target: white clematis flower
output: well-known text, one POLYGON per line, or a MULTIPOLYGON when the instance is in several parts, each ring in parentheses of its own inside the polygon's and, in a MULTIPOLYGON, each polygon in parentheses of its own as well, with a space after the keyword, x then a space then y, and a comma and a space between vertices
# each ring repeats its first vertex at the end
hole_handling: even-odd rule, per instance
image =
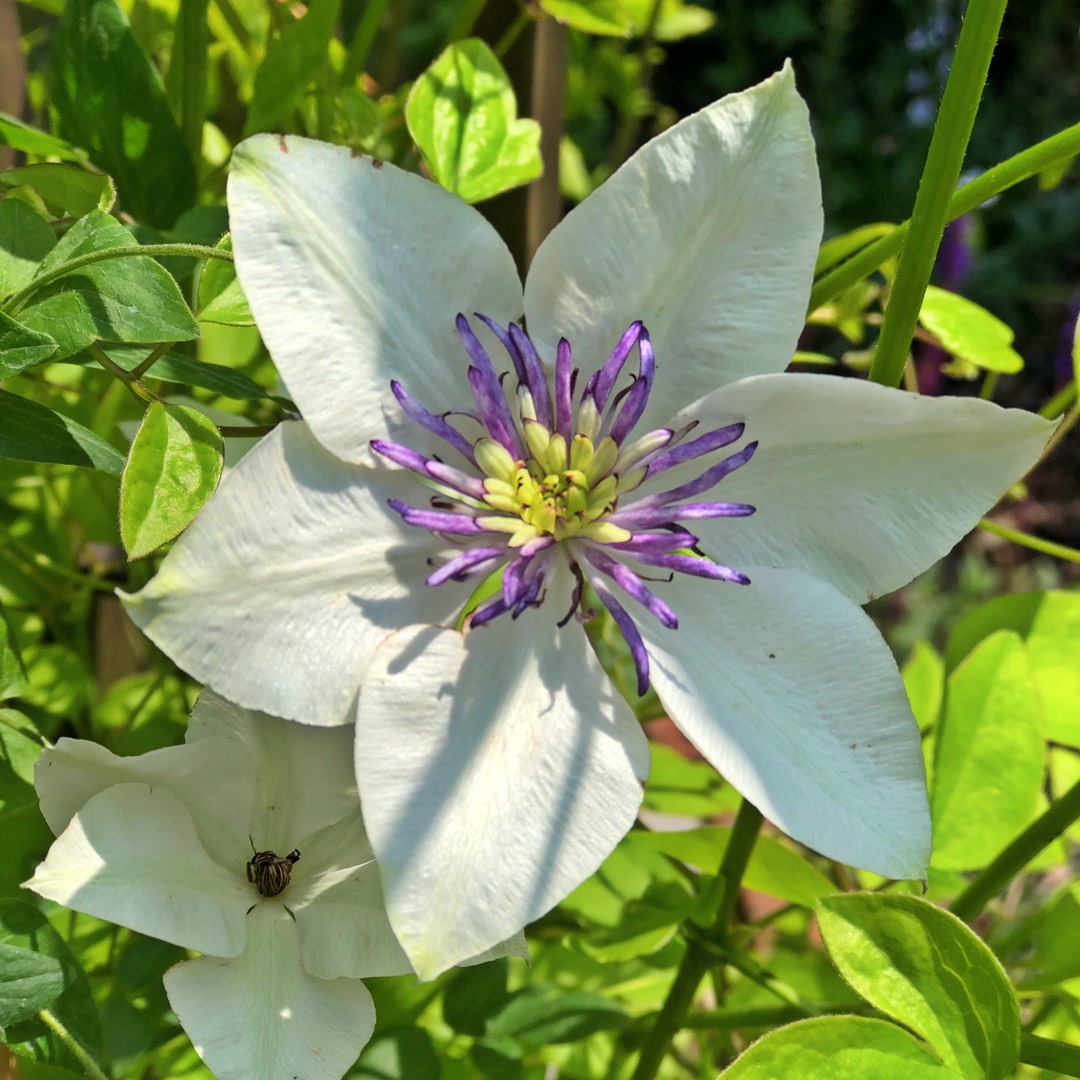
POLYGON ((892 656, 859 604, 902 585, 946 553, 1038 455, 1051 427, 1038 417, 975 400, 928 400, 851 379, 784 374, 802 325, 822 224, 819 185, 806 109, 788 68, 755 88, 720 100, 651 141, 559 225, 538 250, 522 292, 509 251, 480 214, 424 179, 308 139, 255 136, 235 150, 228 194, 238 272, 263 336, 307 423, 282 424, 241 463, 127 610, 148 635, 194 676, 243 704, 332 726, 355 712, 357 780, 395 931, 420 974, 431 975, 535 919, 594 871, 635 818, 648 750, 630 709, 611 691, 582 631, 587 581, 627 638, 642 690, 651 682, 672 718, 733 785, 790 835, 833 858, 895 877, 921 876, 929 858, 930 824, 917 728, 892 656), (451 629, 474 585, 501 568, 501 589, 477 608, 465 635, 451 629), (623 371, 636 349, 637 374, 623 371))
POLYGON ((376 1013, 362 977, 409 973, 412 969, 387 920, 377 868, 362 825, 352 768, 352 735, 348 727, 321 729, 242 710, 205 691, 191 718, 186 744, 121 759, 93 742, 64 739, 43 754, 34 774, 42 811, 58 838, 26 887, 63 905, 205 954, 172 967, 164 979, 169 1001, 200 1055, 220 1080, 254 1080, 274 1076, 301 1076, 308 1080, 339 1080, 371 1035, 376 1013))

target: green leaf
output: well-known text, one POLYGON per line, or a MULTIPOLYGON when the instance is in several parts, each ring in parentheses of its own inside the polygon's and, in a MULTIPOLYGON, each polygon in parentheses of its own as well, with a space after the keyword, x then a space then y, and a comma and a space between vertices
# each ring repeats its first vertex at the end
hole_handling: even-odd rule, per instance
MULTIPOLYGON (((199 320, 227 325, 254 326, 255 322, 237 277, 234 263, 219 259, 209 259, 199 281, 198 295, 199 303, 199 320)), ((231 237, 227 235, 216 245, 224 250, 232 251, 231 237)))
POLYGON ((996 598, 974 610, 958 622, 950 636, 945 655, 947 669, 953 670, 979 641, 997 629, 1015 630, 1025 642, 1032 678, 1042 705, 1047 737, 1052 741, 1080 747, 1080 649, 1080 594, 1061 590, 1006 595, 996 598))
POLYGON ((5 378, 45 361, 58 351, 58 344, 51 336, 24 326, 0 311, 0 379, 5 378))
POLYGON ((654 741, 650 747, 652 760, 649 776, 646 783, 644 802, 646 808, 666 813, 692 817, 703 817, 736 810, 739 796, 730 785, 726 785, 715 770, 705 762, 691 760, 670 747, 654 741))
POLYGON ((0 111, 0 145, 8 146, 19 151, 40 156, 55 156, 64 160, 75 161, 80 160, 82 156, 77 150, 64 140, 32 127, 13 116, 0 111))
POLYGON ((472 204, 537 178, 543 170, 539 152, 540 128, 533 120, 517 119, 517 104, 508 76, 490 48, 478 39, 469 39, 450 45, 415 83, 406 102, 406 120, 410 132, 436 181, 472 204))
POLYGON ((0 389, 0 458, 84 466, 119 475, 123 468, 124 459, 117 451, 98 436, 73 420, 41 405, 0 389))
POLYGON ((474 1036, 483 1036, 487 1028, 488 1021, 504 1008, 509 999, 507 987, 507 960, 502 959, 461 969, 456 972, 448 986, 442 1002, 443 1019, 456 1032, 474 1036))
MULTIPOLYGON (((677 41, 703 33, 715 25, 717 15, 707 8, 685 3, 680 0, 660 0, 652 35, 659 42, 677 41)), ((619 0, 631 22, 631 32, 633 36, 643 36, 647 31, 653 16, 654 0, 619 0)))
POLYGON ((0 943, 0 1038, 7 1027, 34 1016, 53 1002, 64 989, 62 965, 58 959, 24 948, 0 943))
MULTIPOLYGON (((742 881, 748 888, 809 907, 821 897, 835 891, 835 886, 822 874, 797 854, 771 838, 759 836, 742 881)), ((692 865, 707 874, 716 874, 731 834, 730 826, 703 826, 698 828, 667 832, 644 832, 636 835, 640 844, 692 865)))
POLYGON ((582 991, 566 991, 560 988, 533 983, 515 994, 500 1013, 488 1024, 488 1037, 494 1039, 514 1039, 526 1046, 538 1048, 550 1044, 573 1042, 599 1031, 621 1030, 629 1020, 629 1015, 621 1005, 598 994, 582 991))
POLYGON ((59 115, 63 134, 87 150, 92 161, 114 178, 124 208, 137 218, 157 227, 169 227, 196 199, 196 176, 194 164, 170 109, 159 73, 136 41, 126 15, 115 0, 68 0, 55 30, 50 67, 52 102, 59 115))
POLYGON ((116 191, 110 177, 70 165, 54 163, 42 163, 9 170, 0 174, 0 188, 11 188, 24 185, 31 188, 39 195, 51 214, 56 217, 81 217, 95 210, 109 211, 116 199, 116 191))
POLYGON ((655 882, 649 886, 644 895, 627 903, 617 926, 609 929, 600 929, 581 937, 580 947, 590 956, 605 963, 636 959, 654 954, 672 939, 680 923, 689 918, 698 907, 698 898, 691 896, 684 885, 673 882, 655 882))
POLYGON ((957 1074, 940 1063, 905 1030, 882 1020, 844 1016, 814 1019, 797 1022, 770 1033, 752 1045, 721 1076, 727 1080, 878 1080, 957 1080, 957 1074))
MULTIPOLYGON (((12 709, 0 708, 0 807, 0 822, 6 830, 12 817, 38 805, 34 785, 34 767, 42 752, 42 744, 34 725, 21 713, 12 709)), ((9 652, 3 663, 9 678, 14 675, 16 685, 26 679, 18 655, 14 654, 18 666, 12 671, 9 652)), ((11 649, 10 640, 5 647, 11 649)), ((0 628, 7 624, 0 622, 0 628)))
POLYGON ((375 1037, 364 1049, 357 1064, 349 1074, 351 1080, 438 1080, 441 1074, 439 1057, 429 1034, 421 1027, 411 1027, 389 1030, 375 1037))
POLYGON ((858 227, 846 233, 823 242, 819 251, 815 267, 815 277, 823 274, 828 270, 850 257, 859 250, 885 235, 892 233, 896 227, 894 223, 873 223, 858 227))
POLYGON ((4 199, 0 204, 0 298, 13 293, 22 288, 32 277, 41 261, 56 244, 56 236, 48 222, 28 205, 17 199, 4 199))
POLYGON ((934 829, 932 865, 940 869, 969 870, 983 866, 1030 822, 1035 811, 1044 771, 1044 746, 1041 710, 1035 694, 1023 643, 1015 632, 1001 630, 984 639, 951 675, 947 688, 944 721, 937 736, 931 804, 934 829))
POLYGON ((302 16, 289 22, 267 48, 266 55, 255 76, 252 99, 245 130, 246 134, 289 126, 289 113, 311 80, 327 62, 327 54, 341 0, 312 0, 302 16))
POLYGON ((986 370, 1006 374, 1018 373, 1024 366, 1023 359, 1011 346, 1013 331, 1003 322, 970 300, 935 286, 927 286, 919 316, 920 324, 937 337, 944 348, 955 356, 986 370))
MULTIPOLYGON (((26 673, 12 626, 1 603, 0 605, 0 701, 18 696, 26 686, 26 673)), ((4 789, 0 786, 0 801, 5 799, 4 789)), ((0 760, 0 770, 4 764, 0 760)), ((4 734, 0 732, 0 740, 4 734)))
MULTIPOLYGON (((24 325, 53 337, 59 344, 58 360, 73 355, 96 341, 138 343, 191 340, 198 336, 199 328, 172 276, 151 257, 131 256, 94 262, 47 284, 31 294, 18 316, 24 325)), ((135 238, 115 220, 96 210, 76 223, 42 262, 38 274, 48 273, 77 257, 93 251, 132 246, 135 238)))
POLYGON ((868 894, 848 894, 826 897, 817 904, 819 926, 831 958, 851 986, 871 1004, 926 1039, 946 1065, 972 1080, 1001 1080, 1012 1073, 1018 1058, 1020 1026, 1019 1007, 1004 970, 989 949, 956 917, 917 897, 868 894))
POLYGON ((633 24, 623 3, 618 0, 540 0, 540 8, 558 21, 585 33, 606 36, 629 37, 633 24))
POLYGON ((926 731, 937 723, 944 697, 945 679, 944 661, 931 644, 924 640, 919 640, 915 644, 910 655, 901 672, 912 709, 921 731, 926 731))
MULTIPOLYGON (((164 354, 144 373, 144 378, 156 379, 175 385, 196 387, 237 400, 250 400, 270 397, 269 392, 248 376, 231 368, 198 360, 193 357, 175 351, 164 354)), ((109 350, 109 358, 124 370, 132 371, 146 359, 150 349, 115 347, 109 350)), ((69 358, 72 363, 98 363, 91 355, 69 358)))
MULTIPOLYGON (((27 993, 20 1008, 17 986, 13 986, 7 1003, 12 1009, 12 1020, 5 1022, 5 1041, 36 1061, 69 1067, 78 1064, 71 1054, 35 1014, 46 1006, 92 1057, 99 1058, 101 1050, 100 1023, 85 976, 77 960, 40 911, 28 903, 4 898, 0 903, 0 961, 5 967, 16 960, 16 953, 30 952, 45 959, 38 964, 36 976, 29 966, 35 962, 21 958, 28 981, 23 988, 27 993)), ((7 998, 0 989, 0 1002, 7 998)))
POLYGON ((222 439, 214 423, 195 409, 156 402, 149 406, 132 444, 122 478, 119 509, 121 538, 130 559, 143 557, 177 536, 191 521, 216 488, 222 469, 222 439))

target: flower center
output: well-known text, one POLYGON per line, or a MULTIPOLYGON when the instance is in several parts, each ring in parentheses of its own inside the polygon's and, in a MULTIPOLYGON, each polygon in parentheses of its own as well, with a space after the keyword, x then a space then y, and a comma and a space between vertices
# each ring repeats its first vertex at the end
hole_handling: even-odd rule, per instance
POLYGON ((301 859, 299 850, 295 849, 283 858, 270 850, 255 852, 246 865, 247 880, 254 885, 261 896, 270 897, 278 895, 287 887, 291 879, 292 866, 301 859))
POLYGON ((379 455, 414 472, 435 494, 428 509, 390 500, 406 524, 430 530, 461 550, 427 576, 428 586, 489 576, 501 568, 501 591, 471 612, 473 629, 508 611, 513 619, 544 601, 544 583, 561 557, 577 582, 571 606, 560 626, 575 614, 584 621, 592 617, 583 604, 586 579, 627 640, 637 669, 639 694, 648 688, 648 659, 640 632, 612 584, 669 628, 678 628, 677 615, 644 582, 656 580, 656 569, 669 580, 677 573, 724 582, 750 584, 746 576, 707 557, 683 522, 750 515, 756 509, 748 504, 694 500, 751 459, 757 446, 755 441, 668 489, 649 482, 671 469, 685 466, 743 438, 744 424, 736 421, 688 440, 698 424, 660 428, 629 438, 645 411, 655 377, 655 359, 648 333, 639 321, 630 325, 604 363, 587 380, 575 403, 578 369, 572 369, 570 344, 564 339, 558 345, 552 381, 524 331, 514 323, 505 328, 479 315, 505 348, 517 377, 516 404, 465 316, 457 316, 457 329, 471 363, 466 371, 475 409, 435 414, 424 408, 396 381, 390 387, 401 408, 417 424, 443 440, 465 460, 465 469, 385 440, 373 440, 372 447, 379 455), (638 372, 616 392, 624 366, 636 345, 639 357, 638 372), (462 415, 481 427, 480 435, 470 439, 447 419, 462 415))

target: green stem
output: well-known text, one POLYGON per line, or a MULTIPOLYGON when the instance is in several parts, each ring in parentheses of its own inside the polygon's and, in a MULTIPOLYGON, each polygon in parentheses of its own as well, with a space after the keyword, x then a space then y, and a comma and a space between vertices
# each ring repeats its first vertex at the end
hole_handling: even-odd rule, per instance
POLYGON ((147 356, 146 358, 130 371, 131 378, 135 380, 140 380, 154 364, 177 343, 170 341, 161 343, 154 348, 147 356))
MULTIPOLYGON (((630 1080, 651 1080, 655 1077, 675 1035, 684 1025, 686 1016, 701 980, 713 962, 712 951, 688 939, 685 954, 663 1005, 642 1044, 637 1065, 630 1080)), ((754 846, 762 819, 760 812, 747 801, 742 800, 720 868, 703 906, 709 912, 715 907, 715 914, 705 934, 706 940, 713 944, 722 944, 735 910, 742 878, 754 846)))
MULTIPOLYGON (((1059 162, 1080 154, 1080 124, 1076 124, 998 164, 954 192, 949 200, 947 214, 949 221, 954 220, 975 209, 994 196, 1059 162)), ((813 311, 875 271, 903 247, 911 222, 905 221, 888 234, 860 249, 857 253, 817 280, 811 292, 808 310, 813 311)))
POLYGON ((110 1080, 107 1075, 57 1017, 47 1009, 42 1009, 38 1014, 39 1018, 49 1027, 77 1060, 92 1080, 110 1080))
POLYGON ((1006 5, 1006 0, 969 0, 919 187, 906 240, 904 244, 869 375, 870 380, 890 387, 900 383, 926 288, 947 220, 949 202, 957 183, 1006 5))
POLYGON ((66 262, 32 280, 29 284, 9 298, 3 309, 9 314, 17 312, 26 299, 36 291, 58 279, 86 266, 102 261, 119 258, 138 257, 184 256, 198 259, 215 258, 234 262, 233 252, 221 248, 182 243, 135 245, 101 249, 89 252, 66 262))
POLYGON ((446 40, 446 45, 450 45, 467 37, 471 34, 476 22, 486 5, 487 0, 464 0, 460 10, 450 30, 446 40))
POLYGON ((182 134, 196 169, 201 169, 203 126, 206 115, 208 51, 209 31, 207 21, 209 0, 181 0, 175 24, 172 54, 166 79, 166 87, 170 104, 179 121, 182 134))
POLYGON ((502 59, 518 39, 530 22, 530 17, 524 8, 500 37, 493 47, 493 51, 497 58, 502 59))
POLYGON ((1062 415, 1077 400, 1077 385, 1075 379, 1057 392, 1039 411, 1039 415, 1048 419, 1054 419, 1062 415))
POLYGON ((999 373, 995 371, 987 371, 979 392, 979 397, 984 400, 992 400, 995 391, 1000 377, 999 373))
POLYGON ((364 7, 363 14, 348 50, 341 77, 341 85, 350 86, 358 76, 365 71, 369 55, 387 10, 388 0, 368 0, 364 7))
POLYGON ((106 370, 119 379, 130 392, 143 403, 149 404, 161 400, 158 396, 147 390, 132 374, 114 362, 96 341, 89 345, 88 350, 97 362, 106 370))
POLYGON ((1080 1047, 1026 1033, 1021 1035, 1019 1061, 1061 1075, 1080 1078, 1080 1047))
POLYGON ((1058 426, 1054 433, 1048 441, 1038 463, 1040 463, 1054 451, 1060 442, 1076 424, 1080 418, 1080 403, 1074 403, 1071 409, 1058 426))
POLYGON ((1005 889, 1014 876, 1041 851, 1080 817, 1080 781, 1078 781, 1012 842, 986 867, 980 872, 954 900, 951 906, 952 913, 968 923, 981 912, 990 899, 1005 889))
POLYGON ((984 519, 979 522, 977 527, 1009 541, 1050 556, 1063 559, 1068 561, 1080 563, 1080 550, 1069 547, 1039 538, 1023 532, 984 519))
POLYGON ((245 52, 250 56, 252 52, 253 42, 246 26, 230 0, 215 0, 215 4, 232 33, 245 52))

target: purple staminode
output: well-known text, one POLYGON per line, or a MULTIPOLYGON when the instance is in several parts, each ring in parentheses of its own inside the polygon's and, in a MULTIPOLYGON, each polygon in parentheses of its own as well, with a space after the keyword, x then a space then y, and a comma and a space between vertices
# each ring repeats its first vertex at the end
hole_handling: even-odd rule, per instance
POLYGON ((512 620, 544 602, 544 584, 562 558, 576 581, 570 613, 559 612, 561 626, 574 614, 585 620, 584 587, 586 579, 627 641, 637 672, 637 691, 643 695, 649 686, 649 658, 638 626, 618 595, 627 595, 670 630, 678 627, 677 613, 646 582, 670 580, 677 573, 722 583, 749 584, 748 577, 699 553, 697 537, 679 522, 753 514, 753 505, 695 500, 753 457, 756 441, 700 470, 663 491, 654 479, 741 440, 745 426, 739 421, 686 440, 697 423, 678 429, 660 428, 630 439, 646 408, 657 373, 648 330, 637 320, 629 326, 606 361, 587 379, 575 403, 577 375, 568 341, 558 342, 553 382, 532 343, 519 325, 502 326, 478 314, 506 350, 515 379, 499 372, 466 318, 459 314, 455 325, 470 361, 466 374, 475 409, 430 413, 394 381, 390 389, 408 417, 460 453, 464 468, 383 439, 371 442, 375 452, 413 473, 437 493, 428 509, 389 500, 406 524, 430 530, 461 550, 426 577, 427 586, 470 581, 502 569, 501 589, 471 612, 472 629, 509 612, 512 620), (483 429, 479 438, 469 439, 446 419, 458 415, 468 416, 483 429), (639 354, 638 370, 620 390, 615 390, 635 345, 639 354))

